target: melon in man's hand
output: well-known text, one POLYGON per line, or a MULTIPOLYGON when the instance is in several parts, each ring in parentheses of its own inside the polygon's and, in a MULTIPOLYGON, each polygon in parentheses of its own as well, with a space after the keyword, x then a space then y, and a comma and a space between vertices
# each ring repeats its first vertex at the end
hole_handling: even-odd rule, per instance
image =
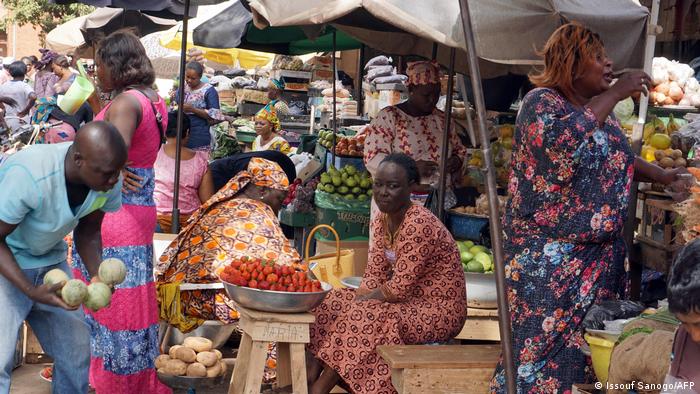
POLYGON ((91 284, 87 286, 87 299, 83 305, 88 308, 95 312, 109 305, 111 299, 112 293, 110 288, 105 284, 100 282, 96 282, 91 284))
POLYGON ((79 306, 81 304, 87 299, 88 293, 87 285, 82 281, 78 279, 72 279, 67 281, 61 291, 61 296, 65 303, 70 306, 73 307, 79 306))
POLYGON ((50 286, 54 285, 59 283, 66 282, 70 279, 68 276, 63 270, 57 268, 53 269, 46 273, 43 279, 43 283, 50 286))
POLYGON ((125 280, 127 272, 126 266, 122 260, 115 258, 108 258, 103 261, 100 265, 98 271, 99 280, 109 286, 113 286, 117 285, 121 283, 125 280))

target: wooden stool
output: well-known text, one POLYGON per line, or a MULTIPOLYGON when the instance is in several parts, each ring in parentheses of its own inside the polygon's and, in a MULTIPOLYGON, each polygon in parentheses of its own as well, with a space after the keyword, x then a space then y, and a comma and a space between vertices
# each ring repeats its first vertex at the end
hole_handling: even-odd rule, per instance
POLYGON ((414 345, 410 346, 377 346, 377 352, 388 364, 391 369, 392 383, 399 394, 416 394, 429 393, 433 394, 450 393, 483 393, 488 391, 489 384, 499 359, 501 348, 496 345, 414 345))
POLYGON ((310 313, 291 314, 262 312, 244 308, 237 305, 236 309, 240 315, 239 325, 243 332, 233 373, 228 392, 230 394, 255 394, 260 393, 269 342, 276 342, 278 355, 277 366, 277 387, 284 387, 292 385, 294 394, 304 394, 308 392, 306 379, 305 344, 309 342, 309 325, 315 321, 315 317, 310 313))
POLYGON ((468 308, 467 318, 461 332, 456 337, 457 339, 466 340, 477 340, 500 341, 500 337, 498 317, 498 309, 484 309, 468 308))

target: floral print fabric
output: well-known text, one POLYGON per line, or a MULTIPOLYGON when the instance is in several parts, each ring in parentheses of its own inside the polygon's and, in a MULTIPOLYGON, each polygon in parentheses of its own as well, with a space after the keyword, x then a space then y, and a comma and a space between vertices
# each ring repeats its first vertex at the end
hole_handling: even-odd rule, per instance
MULTIPOLYGON (((579 351, 583 341, 580 324, 591 306, 604 300, 618 298, 624 291, 624 267, 625 249, 622 233, 627 213, 629 191, 634 169, 634 158, 618 123, 611 115, 601 126, 592 111, 575 107, 554 90, 541 88, 532 91, 525 97, 517 119, 509 200, 504 218, 506 278, 512 324, 514 356, 517 369, 518 394, 569 393, 573 384, 593 381, 590 360, 579 351)), ((505 393, 505 373, 500 364, 490 386, 492 392, 505 393)))
POLYGON ((387 364, 376 352, 376 346, 431 343, 445 341, 457 335, 463 327, 467 311, 465 283, 457 247, 451 235, 438 219, 423 207, 413 206, 407 212, 395 245, 395 263, 388 259, 385 230, 379 217, 372 222, 372 243, 369 253, 369 260, 358 295, 379 288, 394 302, 383 302, 376 300, 355 301, 355 290, 344 289, 331 291, 320 306, 312 311, 317 321, 311 325, 308 349, 318 358, 338 372, 352 393, 388 394, 397 392, 391 384, 391 371, 387 364))

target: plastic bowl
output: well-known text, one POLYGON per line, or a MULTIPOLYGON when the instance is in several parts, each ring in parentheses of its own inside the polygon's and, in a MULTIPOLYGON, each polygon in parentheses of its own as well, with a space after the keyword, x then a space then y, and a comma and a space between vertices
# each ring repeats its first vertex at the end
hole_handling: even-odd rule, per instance
POLYGON ((301 313, 309 311, 320 304, 325 298, 327 294, 333 288, 329 283, 321 282, 323 291, 317 292, 289 292, 262 290, 239 286, 221 280, 227 293, 232 300, 243 307, 261 311, 277 313, 301 313))
POLYGON ((467 296, 467 303, 469 307, 483 309, 497 309, 497 295, 495 275, 490 273, 473 273, 465 272, 465 277, 467 296))
POLYGON ((592 363, 594 371, 599 381, 604 385, 607 381, 611 357, 615 343, 609 340, 586 334, 585 333, 584 337, 590 347, 592 363))

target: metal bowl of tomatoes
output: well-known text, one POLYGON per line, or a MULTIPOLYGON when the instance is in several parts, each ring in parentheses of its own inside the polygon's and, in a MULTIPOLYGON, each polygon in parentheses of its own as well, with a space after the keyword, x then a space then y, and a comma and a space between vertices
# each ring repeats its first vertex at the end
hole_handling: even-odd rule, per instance
POLYGON ((282 313, 301 313, 309 311, 321 303, 332 288, 330 284, 313 279, 301 265, 289 266, 282 266, 269 261, 243 258, 235 261, 217 272, 229 297, 236 303, 246 308, 267 312, 282 313))

